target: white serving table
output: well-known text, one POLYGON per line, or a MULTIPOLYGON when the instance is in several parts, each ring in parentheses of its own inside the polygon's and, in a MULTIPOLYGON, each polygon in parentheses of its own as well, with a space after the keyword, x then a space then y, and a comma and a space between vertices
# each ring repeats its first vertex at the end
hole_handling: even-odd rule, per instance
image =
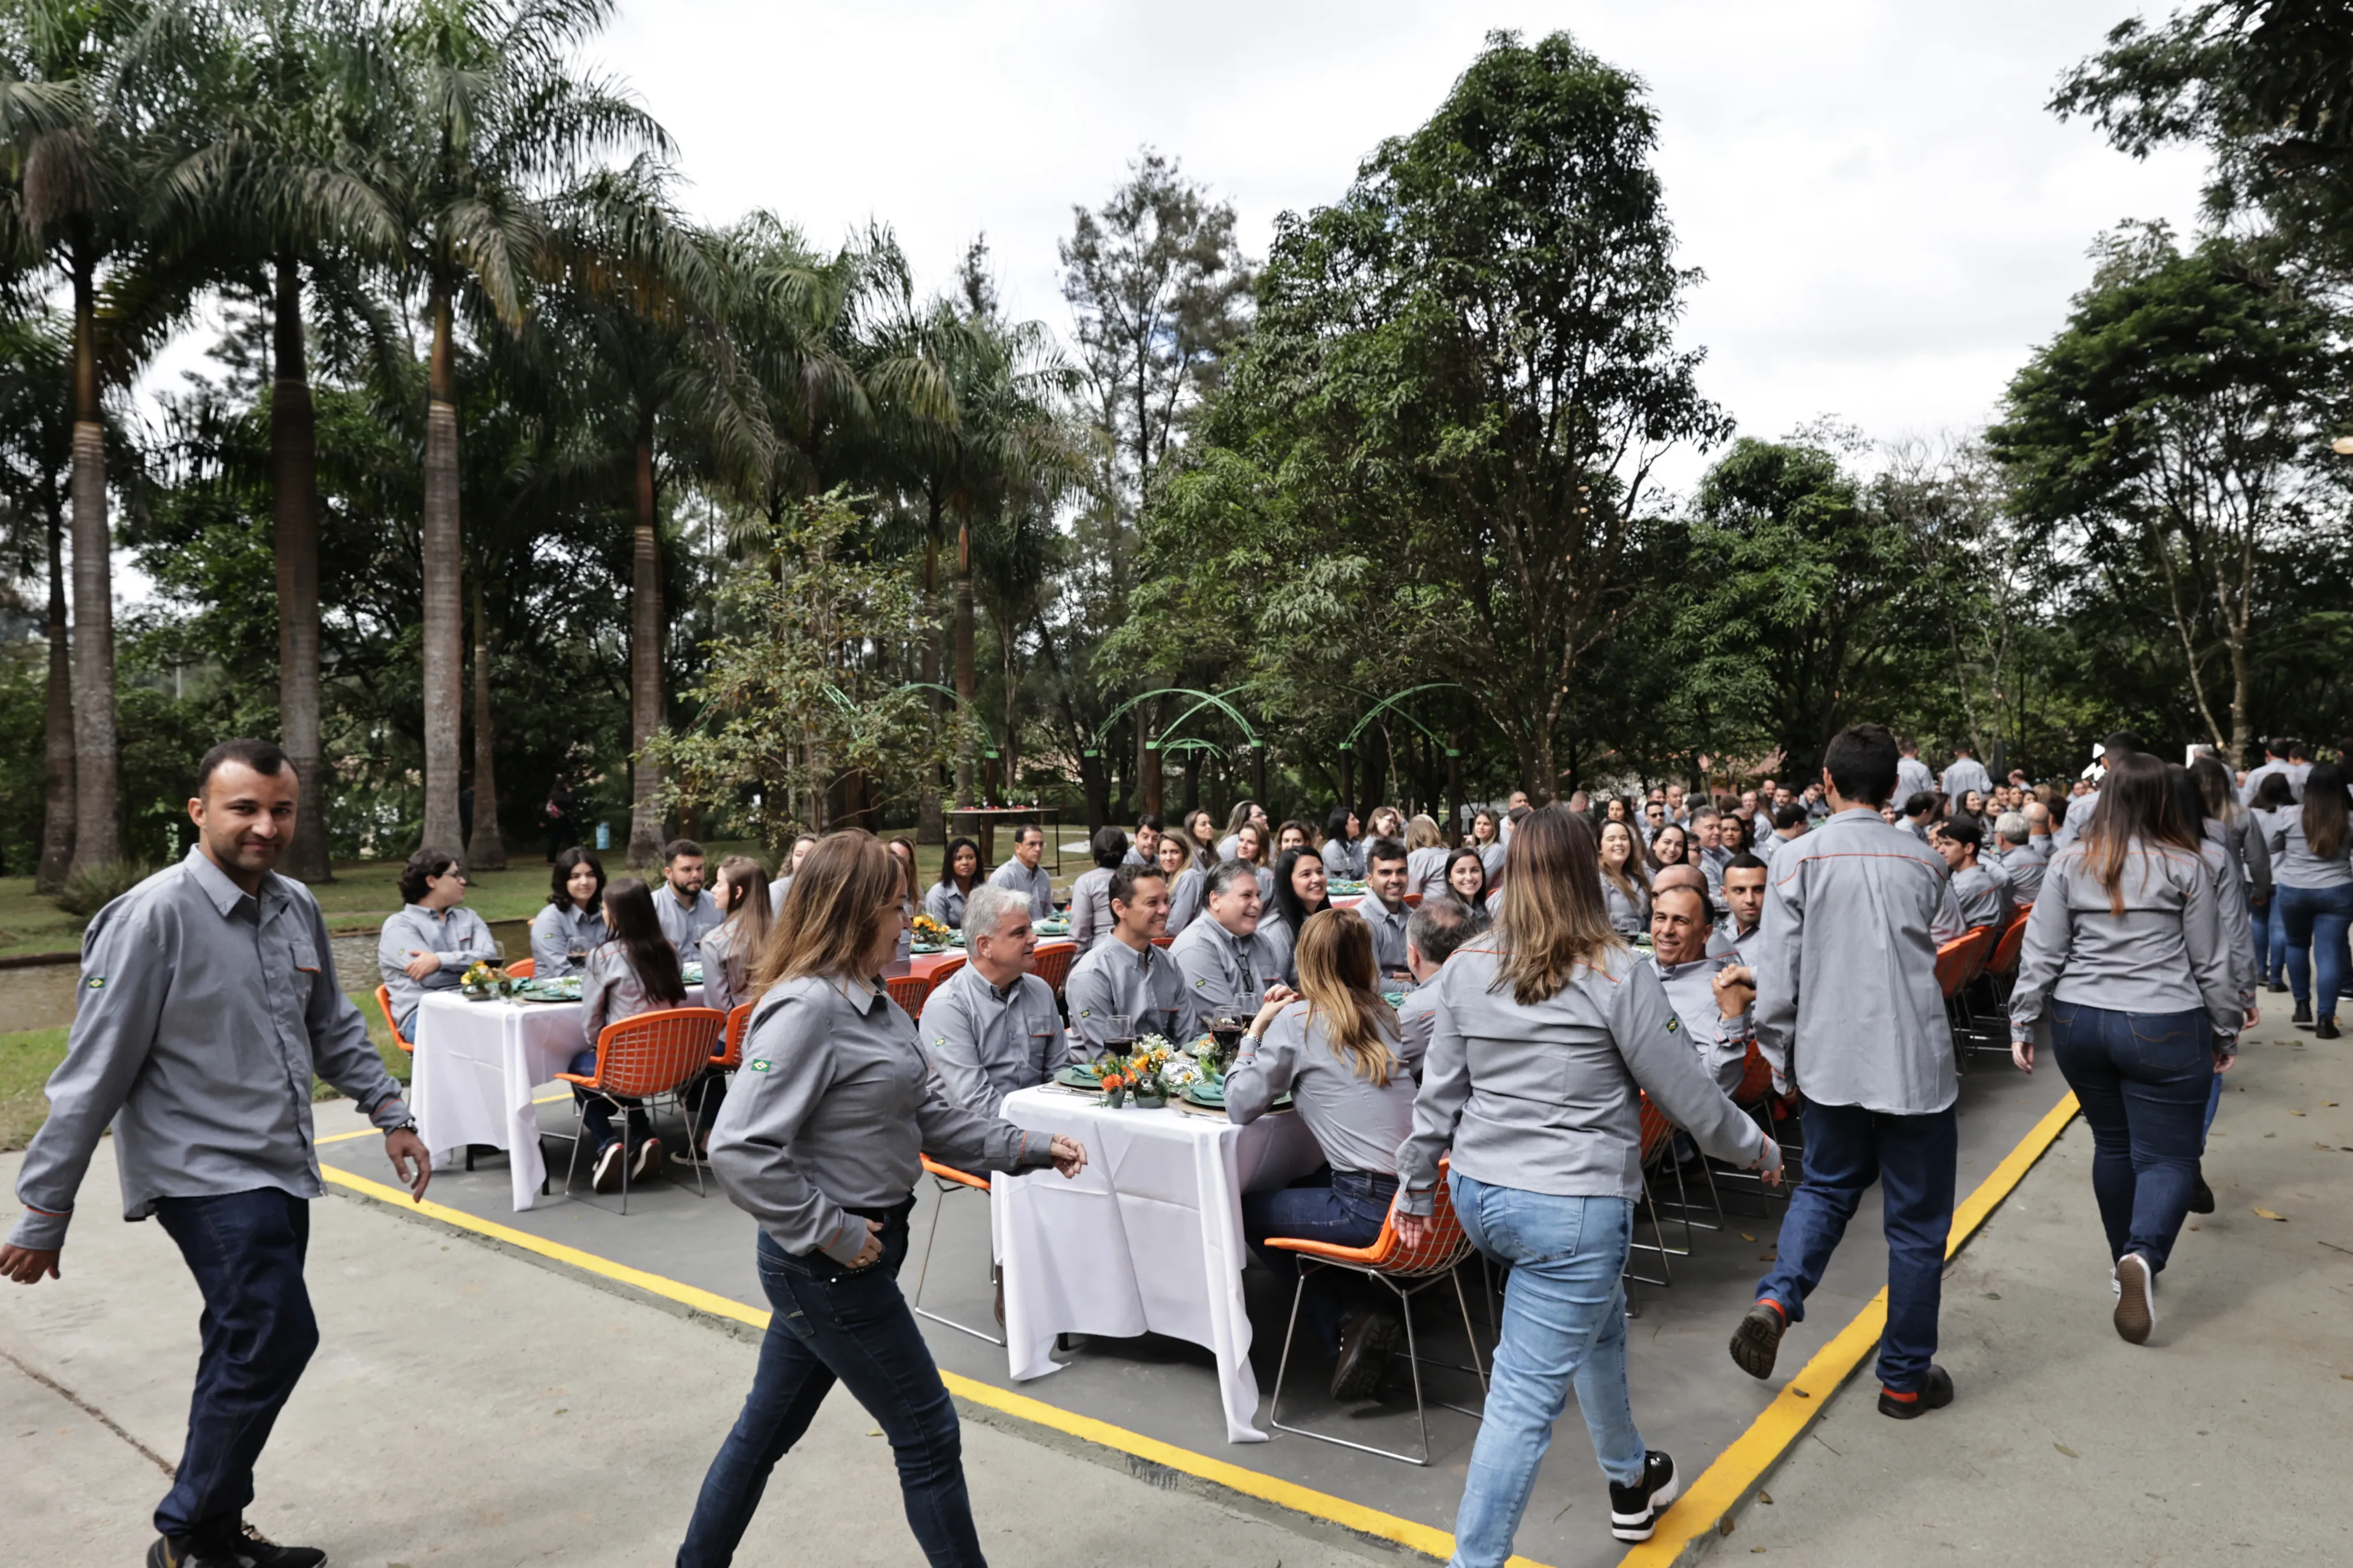
POLYGON ((553 1080, 582 1048, 582 1004, 466 1000, 453 990, 426 992, 414 1021, 415 1053, 409 1099, 421 1138, 439 1165, 469 1145, 491 1145, 509 1152, 513 1210, 531 1210, 545 1174, 534 1097, 535 1089, 553 1080))

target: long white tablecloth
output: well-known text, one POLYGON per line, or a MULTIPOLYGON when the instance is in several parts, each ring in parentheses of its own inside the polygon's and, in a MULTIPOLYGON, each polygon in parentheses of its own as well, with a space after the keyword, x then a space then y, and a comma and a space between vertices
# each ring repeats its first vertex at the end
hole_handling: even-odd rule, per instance
POLYGON ((517 1211, 532 1209, 545 1173, 533 1091, 554 1079, 583 1047, 580 1003, 470 1002, 452 991, 427 992, 417 1013, 410 1103, 423 1141, 439 1165, 447 1153, 470 1144, 495 1146, 510 1153, 512 1207, 517 1211))
POLYGON ((1282 1186, 1316 1168, 1324 1158, 1312 1134, 1295 1114, 1270 1115, 1246 1127, 1173 1110, 1109 1109, 1086 1097, 1043 1087, 1018 1091, 1004 1100, 1001 1115, 1026 1129, 1075 1137, 1088 1148, 1089 1167, 1073 1182, 1049 1172, 992 1178, 992 1225, 1003 1264, 1009 1373, 1018 1382, 1059 1370, 1050 1353, 1058 1332, 1133 1337, 1150 1331, 1203 1345, 1216 1355, 1229 1442, 1267 1441, 1254 1425, 1259 1392, 1249 1357, 1252 1336, 1240 1279, 1247 1256, 1239 1202, 1244 1192, 1282 1186))

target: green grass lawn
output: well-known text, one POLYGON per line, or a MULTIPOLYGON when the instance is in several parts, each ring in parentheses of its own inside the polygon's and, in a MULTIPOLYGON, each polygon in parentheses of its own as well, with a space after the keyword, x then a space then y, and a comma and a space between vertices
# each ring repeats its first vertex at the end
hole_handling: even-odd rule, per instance
MULTIPOLYGON (((48 1107, 42 1087, 66 1053, 68 1029, 55 1028, 0 1034, 0 1152, 23 1148, 46 1118, 48 1107)), ((369 991, 348 994, 368 1024, 369 1039, 395 1078, 406 1084, 411 1073, 408 1055, 393 1043, 390 1032, 369 991)), ((340 1099, 338 1091, 322 1082, 315 1082, 313 1100, 340 1099)))

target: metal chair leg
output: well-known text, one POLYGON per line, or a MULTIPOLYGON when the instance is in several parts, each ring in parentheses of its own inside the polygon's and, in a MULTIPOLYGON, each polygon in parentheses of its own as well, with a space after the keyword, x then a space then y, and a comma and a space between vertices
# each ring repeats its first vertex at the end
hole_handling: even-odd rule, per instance
POLYGON ((934 1176, 935 1198, 931 1224, 914 1291, 909 1304, 912 1310, 917 1315, 1001 1348, 1006 1341, 926 1309, 920 1304, 927 1275, 929 1262, 946 1201, 954 1193, 963 1190, 961 1184, 945 1183, 934 1176))

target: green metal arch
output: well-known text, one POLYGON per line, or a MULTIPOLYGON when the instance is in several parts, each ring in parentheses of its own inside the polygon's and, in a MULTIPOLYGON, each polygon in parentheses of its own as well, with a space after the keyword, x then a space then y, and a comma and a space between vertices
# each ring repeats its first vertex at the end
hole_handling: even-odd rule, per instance
POLYGON ((1458 682, 1428 683, 1405 689, 1380 700, 1364 714, 1340 744, 1340 749, 1352 750, 1356 740, 1385 710, 1392 710, 1421 731, 1428 739, 1445 749, 1451 756, 1456 749, 1448 744, 1446 738, 1398 705, 1407 699, 1426 691, 1437 689, 1461 689, 1458 682))

